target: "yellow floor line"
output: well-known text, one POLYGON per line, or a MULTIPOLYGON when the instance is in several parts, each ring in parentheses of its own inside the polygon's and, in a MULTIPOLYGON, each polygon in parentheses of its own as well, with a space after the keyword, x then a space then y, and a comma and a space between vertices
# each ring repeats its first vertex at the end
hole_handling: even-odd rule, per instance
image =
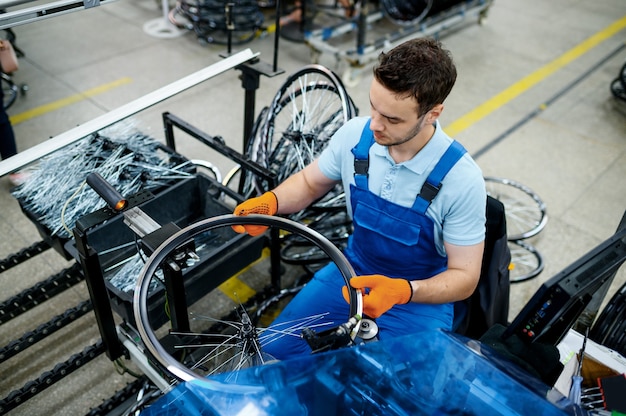
POLYGON ((65 98, 51 103, 40 106, 16 115, 10 117, 11 124, 15 125, 39 116, 56 110, 83 100, 90 97, 106 92, 112 89, 132 82, 132 79, 128 77, 124 77, 110 83, 102 85, 86 91, 65 98))
POLYGON ((485 102, 444 128, 447 133, 453 137, 504 105, 552 74, 565 66, 605 40, 615 35, 626 27, 626 15, 607 27, 603 30, 595 34, 543 67, 532 73, 514 84, 485 102))
POLYGON ((255 261, 231 277, 226 281, 217 287, 223 292, 223 293, 236 303, 243 303, 256 294, 256 291, 249 286, 240 279, 239 276, 251 269, 255 265, 269 256, 269 249, 266 248, 262 250, 262 255, 255 261))

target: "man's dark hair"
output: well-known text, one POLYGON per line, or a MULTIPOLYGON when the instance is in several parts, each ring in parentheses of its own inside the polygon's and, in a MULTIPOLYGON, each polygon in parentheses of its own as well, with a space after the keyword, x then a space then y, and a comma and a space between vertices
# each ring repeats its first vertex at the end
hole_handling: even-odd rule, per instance
POLYGON ((419 105, 419 118, 432 109, 435 105, 443 103, 454 85, 457 75, 455 66, 449 51, 443 49, 441 43, 431 38, 417 38, 405 42, 386 52, 380 53, 378 64, 374 69, 374 78, 386 88, 404 98, 413 97, 419 105))

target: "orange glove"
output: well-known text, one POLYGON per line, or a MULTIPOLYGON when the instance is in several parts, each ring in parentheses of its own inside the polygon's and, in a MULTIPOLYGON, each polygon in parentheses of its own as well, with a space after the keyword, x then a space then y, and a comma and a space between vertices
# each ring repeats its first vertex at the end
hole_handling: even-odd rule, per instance
MULTIPOLYGON (((278 207, 278 201, 276 196, 272 191, 262 194, 261 196, 249 199, 243 202, 236 207, 233 213, 236 216, 246 216, 250 214, 257 214, 272 215, 276 214, 278 207)), ((235 225, 231 227, 236 232, 242 234, 246 232, 253 237, 261 234, 267 230, 268 226, 256 225, 235 225)))
MULTIPOLYGON (((410 302, 413 294, 412 286, 408 280, 400 278, 391 278, 381 275, 364 275, 351 278, 349 283, 354 289, 363 289, 363 308, 364 314, 372 318, 377 318, 397 304, 406 304, 410 302), (369 292, 365 294, 365 288, 369 288, 369 292)), ((349 301, 348 290, 345 285, 342 289, 343 298, 348 302, 349 301)))

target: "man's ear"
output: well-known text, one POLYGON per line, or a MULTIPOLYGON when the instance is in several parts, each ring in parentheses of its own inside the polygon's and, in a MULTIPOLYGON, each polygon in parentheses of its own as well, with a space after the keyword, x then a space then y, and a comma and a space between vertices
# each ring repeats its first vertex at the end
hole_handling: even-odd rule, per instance
POLYGON ((428 112, 426 118, 426 122, 427 124, 431 124, 435 122, 439 117, 443 111, 445 105, 441 104, 437 104, 428 112))

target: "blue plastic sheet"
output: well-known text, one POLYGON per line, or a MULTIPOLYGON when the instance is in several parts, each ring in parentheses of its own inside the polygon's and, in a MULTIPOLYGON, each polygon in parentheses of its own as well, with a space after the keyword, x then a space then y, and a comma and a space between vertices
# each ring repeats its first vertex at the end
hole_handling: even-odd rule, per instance
POLYGON ((141 414, 158 416, 199 415, 270 415, 274 416, 313 415, 331 416, 336 415, 521 415, 546 416, 571 414, 571 402, 557 392, 513 366, 509 368, 480 343, 457 335, 438 331, 419 336, 411 335, 381 342, 373 342, 354 347, 253 367, 233 373, 224 373, 207 379, 183 383, 165 395, 141 414))

